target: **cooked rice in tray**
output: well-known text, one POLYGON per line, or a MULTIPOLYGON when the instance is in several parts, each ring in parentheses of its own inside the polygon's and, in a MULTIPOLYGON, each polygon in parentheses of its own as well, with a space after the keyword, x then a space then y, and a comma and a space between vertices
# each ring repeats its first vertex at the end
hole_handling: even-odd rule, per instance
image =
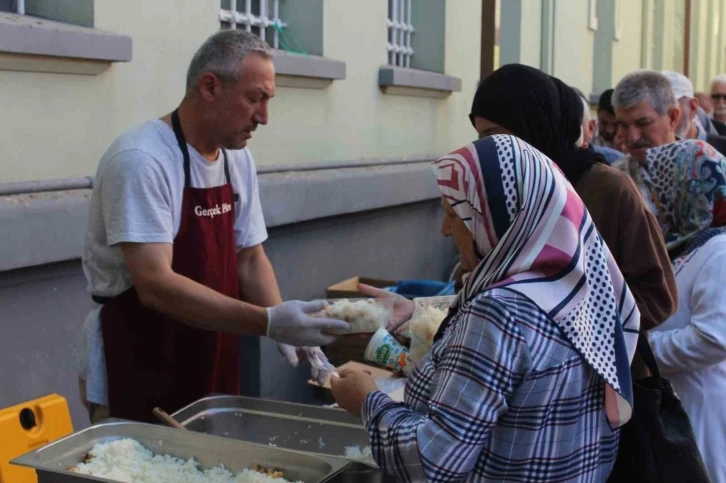
POLYGON ((156 455, 133 439, 124 439, 95 445, 83 462, 69 470, 77 473, 106 478, 126 483, 285 483, 283 472, 256 467, 234 474, 222 466, 204 470, 199 468, 199 463, 193 459, 184 460, 167 455, 156 455))

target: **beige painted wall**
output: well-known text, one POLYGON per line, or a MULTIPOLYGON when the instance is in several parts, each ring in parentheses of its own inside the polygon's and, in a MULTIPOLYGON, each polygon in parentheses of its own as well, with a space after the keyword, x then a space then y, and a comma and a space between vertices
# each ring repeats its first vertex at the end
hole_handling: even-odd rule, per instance
POLYGON ((641 65, 641 58, 643 17, 642 13, 643 7, 643 0, 621 0, 623 7, 620 22, 620 39, 613 42, 612 65, 612 87, 614 88, 623 76, 631 72, 640 69, 641 65))
POLYGON ((574 85, 584 92, 590 92, 593 84, 593 54, 594 32, 588 28, 589 14, 589 2, 584 0, 558 0, 556 4, 555 22, 554 29, 555 33, 554 48, 554 75, 570 85, 574 85))
MULTIPOLYGON (((133 62, 114 65, 99 76, 88 76, 0 71, 0 103, 4 115, 0 119, 0 145, 4 146, 0 166, 0 183, 92 175, 105 148, 122 131, 172 110, 183 96, 185 70, 193 53, 206 37, 217 30, 217 0, 185 2, 182 9, 176 0, 95 0, 95 22, 98 29, 128 34, 134 39, 133 62)), ((287 164, 443 154, 474 138, 467 116, 478 79, 481 2, 477 0, 447 0, 446 73, 463 79, 463 91, 442 99, 383 95, 377 85, 378 68, 385 63, 387 0, 326 0, 324 6, 324 56, 347 62, 347 78, 321 91, 280 87, 271 106, 270 124, 258 130, 250 145, 258 165, 287 164)))
POLYGON ((710 83, 706 69, 705 60, 707 51, 706 46, 708 39, 706 26, 708 25, 708 4, 709 0, 693 0, 692 22, 691 23, 692 45, 690 65, 690 77, 696 89, 700 90, 710 83))
POLYGON ((523 11, 521 25, 520 62, 533 67, 540 68, 541 64, 542 8, 542 0, 524 0, 522 7, 523 11))

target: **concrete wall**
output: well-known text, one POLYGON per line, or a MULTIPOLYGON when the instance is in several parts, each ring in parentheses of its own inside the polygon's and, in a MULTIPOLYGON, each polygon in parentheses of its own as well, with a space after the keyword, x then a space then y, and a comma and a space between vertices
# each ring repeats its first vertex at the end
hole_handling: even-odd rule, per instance
MULTIPOLYGON (((90 76, 0 71, 0 104, 4 110, 0 122, 0 141, 4 155, 0 160, 0 182, 75 177, 93 175, 99 158, 112 140, 124 130, 171 111, 183 96, 185 71, 192 55, 204 39, 218 29, 218 2, 213 0, 185 2, 182 9, 176 0, 95 0, 95 28, 130 35, 133 40, 133 61, 113 65, 100 75, 90 76)), ((463 90, 444 99, 384 95, 378 87, 378 67, 387 63, 386 43, 387 0, 324 0, 324 56, 347 62, 347 78, 320 90, 280 87, 271 107, 270 124, 259 130, 251 146, 259 166, 435 154, 447 152, 472 138, 466 114, 478 81, 481 2, 477 0, 446 1, 446 74, 462 78, 463 90)))
POLYGON ((520 63, 539 68, 541 63, 541 47, 542 25, 541 21, 542 5, 542 0, 527 0, 525 7, 526 14, 522 17, 521 26, 521 50, 520 63))
MULTIPOLYGON (((685 6, 682 0, 597 0, 598 31, 589 29, 589 0, 514 0, 502 3, 500 49, 502 63, 520 62, 550 71, 550 60, 554 66, 550 73, 588 93, 598 93, 608 87, 614 87, 625 74, 641 68, 683 71, 685 6), (548 50, 548 22, 542 11, 553 8, 554 12, 553 26, 554 38, 552 51, 548 50), (622 8, 619 20, 613 18, 617 4, 622 8), (614 38, 615 29, 619 30, 619 39, 614 38)), ((693 0, 691 22, 690 76, 697 90, 709 90, 712 77, 726 70, 726 0, 693 0)))
POLYGON ((707 48, 707 42, 713 41, 708 36, 708 0, 693 0, 691 26, 692 40, 692 44, 690 68, 690 77, 696 90, 701 90, 707 88, 710 90, 710 79, 708 75, 705 59, 707 48))
POLYGON ((541 22, 542 0, 503 0, 499 4, 500 14, 499 66, 514 63, 519 63, 538 68, 541 68, 541 45, 542 27, 541 22))
POLYGON ((588 28, 589 16, 589 2, 581 0, 556 0, 555 5, 554 46, 554 75, 569 84, 577 87, 584 92, 588 92, 592 89, 593 81, 593 58, 594 32, 588 28))
MULTIPOLYGON (((445 279, 454 264, 454 247, 437 232, 442 215, 437 198, 423 201, 272 227, 265 247, 276 271, 283 295, 286 299, 310 299, 324 297, 327 285, 358 275, 396 279, 417 278, 445 279)), ((80 263, 78 259, 0 273, 0 408, 55 392, 69 399, 75 429, 87 426, 87 418, 78 398, 76 361, 80 329, 90 304, 80 263)), ((279 357, 274 342, 249 338, 244 341, 249 354, 253 354, 254 364, 245 363, 243 369, 247 383, 246 392, 264 397, 304 402, 309 402, 320 396, 306 384, 308 367, 293 370, 279 357)), ((419 183, 418 190, 427 199, 430 194, 419 183)), ((379 196, 388 198, 384 187, 379 196)))
POLYGON ((601 93, 612 86, 613 54, 616 31, 616 7, 617 0, 598 0, 597 5, 598 28, 594 35, 593 56, 593 84, 590 92, 597 93, 601 93))
POLYGON ((609 88, 613 88, 622 77, 628 73, 641 68, 643 15, 643 0, 621 0, 622 4, 622 12, 620 18, 620 39, 613 42, 612 59, 612 79, 609 88))

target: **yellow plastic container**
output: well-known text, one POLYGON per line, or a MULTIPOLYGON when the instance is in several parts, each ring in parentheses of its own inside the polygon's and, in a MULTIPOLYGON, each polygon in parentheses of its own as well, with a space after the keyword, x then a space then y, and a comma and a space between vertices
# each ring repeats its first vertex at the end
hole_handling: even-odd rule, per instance
POLYGON ((34 470, 12 465, 8 462, 16 457, 63 437, 73 432, 70 415, 66 399, 56 394, 41 398, 4 409, 0 409, 0 483, 37 483, 37 478, 34 470))

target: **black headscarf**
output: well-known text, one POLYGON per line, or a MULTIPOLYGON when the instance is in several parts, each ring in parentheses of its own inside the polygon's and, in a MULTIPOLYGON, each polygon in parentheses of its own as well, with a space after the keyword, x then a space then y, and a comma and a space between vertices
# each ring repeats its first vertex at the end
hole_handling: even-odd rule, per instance
POLYGON ((470 116, 472 123, 477 115, 499 125, 545 154, 558 165, 573 186, 596 162, 607 164, 604 158, 594 151, 577 148, 575 144, 580 137, 583 105, 579 95, 570 87, 558 79, 548 75, 537 69, 519 64, 511 64, 502 67, 487 77, 480 85, 475 95, 470 116))

